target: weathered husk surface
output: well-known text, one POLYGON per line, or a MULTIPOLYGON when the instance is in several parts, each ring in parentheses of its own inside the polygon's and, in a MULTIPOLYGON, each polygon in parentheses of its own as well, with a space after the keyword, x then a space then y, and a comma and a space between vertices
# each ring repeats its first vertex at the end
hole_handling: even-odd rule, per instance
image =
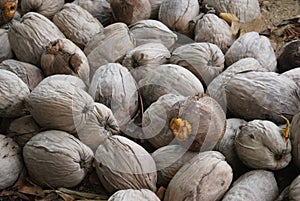
POLYGON ((64 0, 54 0, 56 1, 48 0, 22 0, 20 1, 21 11, 24 13, 31 12, 29 11, 34 11, 41 14, 50 19, 52 19, 55 14, 62 9, 65 2, 64 0))
POLYGON ((31 114, 35 120, 43 129, 47 129, 62 130, 71 133, 76 133, 77 129, 81 129, 84 125, 88 119, 89 113, 93 111, 94 107, 94 101, 90 95, 83 90, 72 85, 65 81, 61 81, 53 79, 44 83, 41 83, 33 90, 26 100, 29 110, 31 114))
POLYGON ((161 43, 167 47, 169 49, 174 45, 177 39, 177 35, 170 30, 166 25, 159 21, 155 20, 147 19, 149 20, 142 20, 130 26, 130 32, 133 36, 136 42, 137 47, 138 46, 147 43, 161 43))
POLYGON ((111 10, 110 3, 106 0, 74 0, 76 1, 71 2, 80 6, 89 12, 96 18, 100 21, 103 26, 108 26, 108 25, 113 23, 114 21, 111 10))
POLYGON ((168 62, 171 56, 170 52, 163 44, 159 43, 148 43, 138 46, 127 53, 123 61, 122 60, 122 65, 126 67, 130 70, 137 67, 141 66, 152 65, 159 65, 164 64, 168 62))
POLYGON ((186 68, 194 74, 197 78, 201 80, 201 81, 204 86, 208 86, 211 81, 218 75, 223 71, 224 67, 225 59, 224 55, 219 47, 214 44, 210 43, 202 42, 204 43, 194 43, 183 45, 177 48, 173 51, 170 59, 170 63, 179 65, 186 68))
POLYGON ((155 192, 156 188, 157 176, 155 163, 153 159, 149 153, 142 147, 134 142, 122 136, 115 135, 110 137, 102 144, 98 148, 95 154, 96 166, 96 170, 99 178, 102 183, 106 189, 110 193, 114 193, 119 190, 132 189, 148 189, 155 192))
POLYGON ((39 67, 40 63, 41 56, 49 42, 61 38, 65 38, 64 34, 62 33, 54 23, 44 16, 38 13, 34 12, 29 12, 22 16, 21 21, 13 20, 9 30, 8 35, 11 47, 17 58, 21 61, 33 64, 39 67))
POLYGON ((145 111, 143 115, 142 123, 142 127, 145 137, 155 148, 159 148, 170 144, 174 140, 174 136, 169 128, 169 123, 171 119, 168 115, 168 113, 172 106, 177 102, 181 100, 185 100, 186 98, 185 96, 172 94, 165 94, 158 98, 158 100, 151 104, 145 111))
POLYGON ((30 92, 28 86, 15 74, 7 70, 1 69, 0 70, 0 117, 9 118, 22 116, 22 115, 26 114, 26 109, 24 103, 25 98, 29 95, 30 92))
POLYGON ((42 54, 41 59, 41 67, 43 70, 45 76, 49 76, 55 74, 68 74, 72 75, 77 76, 82 79, 87 86, 89 86, 90 81, 89 77, 90 71, 88 60, 87 58, 81 49, 71 41, 68 39, 57 39, 59 40, 52 41, 47 45, 46 51, 42 54))
POLYGON ((285 168, 290 162, 292 158, 291 151, 291 144, 289 140, 287 145, 282 130, 282 129, 272 122, 264 120, 254 120, 245 124, 240 127, 240 131, 236 134, 235 143, 236 150, 237 154, 242 162, 246 165, 251 168, 258 169, 262 169, 277 170, 285 168))
POLYGON ((82 142, 88 146, 95 152, 100 144, 101 144, 109 137, 114 134, 118 134, 119 132, 119 128, 118 123, 110 109, 104 105, 100 103, 95 103, 95 106, 92 112, 89 114, 90 116, 87 121, 85 125, 82 129, 78 130, 77 135, 78 137, 81 141, 82 142))
POLYGON ((227 82, 225 86, 225 90, 228 110, 236 117, 242 118, 246 120, 263 119, 272 121, 278 124, 284 124, 285 120, 277 114, 282 114, 290 120, 299 110, 300 106, 300 93, 299 88, 294 81, 284 76, 280 76, 276 73, 272 72, 247 72, 245 73, 241 73, 236 75, 227 82))
POLYGON ((300 60, 299 56, 300 46, 300 42, 299 40, 295 40, 287 43, 283 46, 278 54, 278 66, 277 64, 278 72, 281 73, 297 67, 300 67, 300 60))
MULTIPOLYGON (((220 105, 212 98, 205 94, 201 93, 193 96, 189 96, 187 99, 179 101, 173 105, 168 115, 169 115, 171 119, 180 119, 183 121, 187 121, 190 127, 190 131, 185 132, 184 127, 179 128, 177 136, 173 129, 172 131, 176 137, 176 139, 179 144, 192 151, 209 151, 213 149, 216 145, 222 138, 225 132, 226 126, 226 116, 220 105)), ((175 125, 170 123, 170 130, 175 125)))
POLYGON ((83 81, 83 80, 76 76, 63 74, 54 74, 56 75, 52 75, 45 78, 39 83, 42 84, 46 84, 48 82, 54 82, 58 81, 58 82, 62 81, 72 85, 73 86, 81 89, 85 91, 89 90, 83 81))
POLYGON ((223 137, 220 141, 215 147, 214 150, 221 152, 225 157, 227 162, 229 163, 234 171, 238 171, 239 169, 243 167, 243 165, 238 156, 236 152, 235 143, 235 138, 236 134, 240 131, 240 126, 247 123, 245 120, 236 118, 231 118, 226 120, 226 128, 225 133, 223 137))
POLYGON ((300 89, 300 66, 297 68, 295 68, 287 71, 281 74, 283 76, 289 77, 291 79, 297 84, 300 89))
POLYGON ((291 124, 291 139, 293 150, 292 148, 293 161, 298 168, 300 169, 300 134, 299 136, 300 130, 300 112, 298 112, 293 118, 291 124))
POLYGON ((249 22, 255 19, 260 17, 260 9, 259 2, 255 0, 250 0, 246 2, 243 0, 221 0, 223 1, 217 0, 203 0, 201 5, 207 5, 214 8, 218 14, 219 13, 223 12, 224 13, 232 13, 236 15, 240 20, 242 22, 249 22))
POLYGON ((126 125, 132 118, 136 113, 139 106, 138 97, 138 91, 137 86, 134 79, 130 73, 127 68, 118 63, 112 63, 105 65, 98 68, 94 75, 89 89, 89 93, 93 98, 97 102, 99 102, 105 105, 111 109, 114 115, 120 126, 126 125))
POLYGON ((226 112, 227 108, 227 103, 225 89, 226 83, 230 81, 230 79, 236 75, 236 74, 251 71, 265 71, 265 70, 259 63, 256 59, 252 58, 245 58, 236 62, 230 66, 213 80, 212 81, 208 86, 206 92, 206 93, 217 101, 222 107, 225 112, 226 112))
POLYGON ((110 4, 113 16, 115 20, 115 21, 122 22, 128 25, 130 25, 137 22, 141 20, 147 19, 150 17, 151 13, 151 6, 149 0, 110 0, 110 4))
POLYGON ((294 179, 290 185, 289 190, 289 201, 296 201, 300 200, 300 175, 294 179))
POLYGON ((0 135, 0 190, 11 186, 16 182, 23 167, 21 152, 21 150, 17 143, 13 141, 13 139, 1 134, 0 135))
POLYGON ((4 60, 13 58, 13 53, 11 49, 11 46, 9 42, 8 35, 8 31, 9 30, 0 28, 0 47, 1 45, 0 52, 0 62, 4 61, 4 60))
POLYGON ((276 180, 273 173, 271 171, 261 170, 253 170, 246 173, 241 176, 234 182, 232 186, 229 190, 225 195, 222 201, 242 201, 240 200, 255 201, 261 200, 268 201, 274 201, 278 194, 278 189, 276 180))
POLYGON ((154 102, 161 96, 168 93, 172 93, 178 95, 188 96, 204 92, 203 86, 196 76, 186 69, 178 65, 172 64, 165 64, 155 68, 154 68, 145 75, 138 83, 139 88, 142 96, 145 107, 146 108, 154 102))
POLYGON ((205 14, 202 18, 197 21, 195 28, 195 37, 194 37, 196 42, 207 42, 212 43, 218 46, 222 51, 224 54, 228 50, 235 40, 235 36, 231 33, 230 27, 224 20, 220 19, 217 15, 213 14, 205 14))
POLYGON ((228 50, 225 55, 226 63, 227 66, 229 66, 241 59, 244 58, 252 57, 258 60, 258 61, 262 66, 270 71, 277 71, 277 61, 276 56, 269 39, 267 37, 260 35, 256 32, 249 32, 239 37, 231 46, 228 50))
POLYGON ((41 186, 46 187, 58 188, 61 187, 72 187, 78 185, 83 180, 87 173, 91 169, 93 158, 93 151, 72 135, 62 131, 53 130, 49 130, 40 133, 31 138, 25 145, 23 149, 23 158, 30 177, 34 182, 41 186))
POLYGON ((53 20, 55 24, 65 35, 69 39, 73 42, 79 47, 83 49, 93 36, 103 31, 103 27, 101 23, 94 17, 89 12, 78 5, 71 3, 67 3, 63 5, 63 9, 54 15, 53 20))
POLYGON ((160 200, 155 193, 147 189, 133 190, 135 189, 129 189, 127 190, 120 190, 113 194, 108 200, 109 201, 160 201, 160 200))
POLYGON ((9 126, 8 132, 8 136, 9 136, 14 139, 15 142, 21 147, 23 147, 31 138, 32 137, 40 132, 41 129, 32 117, 31 115, 25 115, 25 116, 18 118, 11 122, 9 126))
POLYGON ((158 180, 157 185, 167 187, 170 181, 182 166, 199 153, 197 152, 191 152, 179 145, 168 145, 157 149, 154 153, 153 151, 152 156, 156 164, 157 169, 158 173, 158 180))
POLYGON ((173 178, 169 184, 163 201, 185 200, 187 201, 210 200, 220 200, 227 190, 231 184, 233 175, 231 167, 227 163, 224 156, 220 153, 215 151, 209 151, 200 153, 193 158, 183 166, 180 169, 173 178))
POLYGON ((158 19, 166 25, 172 30, 177 31, 184 34, 189 35, 194 31, 190 30, 189 23, 192 20, 199 14, 199 4, 198 0, 166 0, 162 2, 159 10, 158 19))
POLYGON ((21 78, 24 83, 26 83, 30 90, 31 91, 43 80, 44 76, 42 71, 41 70, 41 69, 34 65, 16 60, 12 59, 7 59, 0 63, 0 69, 3 69, 8 70, 14 73, 20 78, 21 78))
POLYGON ((111 63, 117 62, 123 59, 126 54, 135 47, 135 41, 127 26, 123 23, 115 23, 104 28, 102 32, 95 35, 90 41, 85 48, 84 52, 87 56, 89 62, 90 68, 90 78, 91 80, 96 70, 101 66, 106 64, 111 63))

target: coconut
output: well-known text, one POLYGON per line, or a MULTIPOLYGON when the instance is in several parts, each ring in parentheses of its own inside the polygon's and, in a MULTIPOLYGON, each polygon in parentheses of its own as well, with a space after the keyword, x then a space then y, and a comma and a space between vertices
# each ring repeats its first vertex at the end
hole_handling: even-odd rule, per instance
POLYGON ((62 9, 65 2, 63 1, 65 0, 58 0, 54 1, 48 0, 21 0, 21 9, 23 13, 28 13, 26 12, 34 11, 43 15, 50 19, 52 19, 54 15, 62 9))
POLYGON ((11 46, 9 42, 8 35, 8 30, 0 28, 0 47, 1 45, 0 54, 0 62, 4 61, 4 60, 13 58, 13 53, 11 49, 11 46))
POLYGON ((113 194, 108 200, 109 201, 137 201, 135 200, 144 201, 150 201, 148 200, 155 201, 160 201, 160 200, 155 193, 147 189, 136 190, 132 189, 127 189, 129 190, 120 190, 113 194))
POLYGON ((1 26, 7 23, 13 19, 15 14, 17 10, 18 4, 18 0, 4 0, 0 2, 0 26, 1 26))

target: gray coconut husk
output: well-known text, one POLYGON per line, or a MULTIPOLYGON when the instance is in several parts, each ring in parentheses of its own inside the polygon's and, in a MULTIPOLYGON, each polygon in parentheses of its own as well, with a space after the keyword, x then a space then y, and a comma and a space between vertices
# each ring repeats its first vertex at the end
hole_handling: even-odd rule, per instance
POLYGON ((54 15, 62 9, 64 5, 65 1, 63 0, 58 0, 54 1, 48 0, 33 0, 35 1, 29 0, 21 0, 20 3, 21 10, 23 14, 32 11, 34 11, 41 14, 50 19, 52 19, 54 15))
POLYGON ((14 54, 13 56, 13 53, 11 49, 11 46, 9 42, 8 35, 8 31, 9 30, 0 28, 0 47, 1 45, 0 54, 0 62, 4 61, 4 60, 13 58, 14 54))
POLYGON ((132 189, 127 189, 129 190, 120 190, 113 194, 108 200, 109 201, 147 201, 151 200, 152 201, 160 201, 160 200, 155 193, 147 189, 136 190, 132 189))

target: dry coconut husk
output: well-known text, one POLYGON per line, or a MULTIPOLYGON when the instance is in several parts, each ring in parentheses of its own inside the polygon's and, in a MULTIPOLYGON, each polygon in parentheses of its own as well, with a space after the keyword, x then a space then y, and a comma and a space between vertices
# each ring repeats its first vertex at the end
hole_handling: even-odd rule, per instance
POLYGON ((17 143, 13 141, 13 139, 6 136, 0 134, 0 190, 5 189, 11 186, 15 183, 19 176, 23 167, 22 157, 21 154, 21 150, 17 143))
POLYGON ((272 122, 264 120, 254 120, 245 124, 240 127, 240 131, 236 134, 235 141, 235 146, 237 154, 242 162, 246 165, 251 168, 258 169, 264 169, 277 170, 285 168, 290 162, 292 158, 291 151, 291 145, 290 141, 285 139, 282 129, 272 122))
POLYGON ((136 113, 138 109, 139 105, 138 96, 138 91, 137 86, 134 79, 128 70, 119 63, 112 63, 105 65, 98 68, 94 75, 89 89, 89 93, 93 98, 97 102, 99 102, 105 105, 111 109, 116 119, 121 127, 124 127, 133 117, 136 113))
POLYGON ((65 81, 62 81, 53 79, 44 83, 40 83, 31 93, 26 100, 29 110, 31 114, 35 120, 43 129, 47 129, 62 130, 71 133, 76 133, 78 129, 81 129, 85 124, 88 119, 89 115, 94 109, 94 101, 90 95, 82 89, 75 86, 65 81))
POLYGON ((231 13, 237 16, 241 22, 249 22, 261 16, 260 11, 259 1, 255 0, 248 0, 246 4, 244 0, 222 0, 224 1, 216 0, 202 0, 200 4, 204 7, 212 7, 218 13, 231 13))
POLYGON ((241 126, 247 123, 245 120, 236 118, 231 118, 226 120, 226 129, 225 133, 223 137, 220 141, 215 147, 214 150, 221 152, 225 157, 227 162, 229 163, 234 171, 238 171, 242 168, 244 168, 244 166, 238 156, 236 151, 235 144, 235 137, 240 130, 241 126))
POLYGON ((118 134, 120 132, 117 120, 115 118, 112 112, 109 108, 104 105, 100 103, 95 103, 95 105, 94 109, 90 114, 90 116, 84 127, 77 132, 78 137, 81 141, 82 142, 88 146, 95 152, 99 145, 103 143, 106 139, 114 134, 118 134))
POLYGON ((245 58, 236 62, 230 66, 224 71, 214 79, 212 81, 208 86, 206 92, 206 93, 217 101, 222 107, 225 112, 227 111, 227 103, 225 89, 226 83, 230 81, 230 79, 236 75, 236 74, 245 72, 254 71, 266 71, 255 58, 245 58))
POLYGON ((104 28, 102 32, 95 35, 90 41, 85 48, 84 52, 87 56, 89 62, 90 68, 90 78, 91 80, 95 72, 100 66, 116 62, 121 61, 127 53, 135 47, 135 41, 127 26, 123 23, 115 23, 104 28))
POLYGON ((103 31, 103 27, 101 23, 94 17, 89 12, 78 5, 71 3, 66 3, 60 11, 54 15, 53 20, 55 24, 65 35, 69 39, 73 42, 79 47, 83 49, 93 36, 103 31))
POLYGON ((248 120, 261 119, 273 121, 275 123, 280 124, 284 124, 287 122, 279 115, 281 114, 290 120, 299 111, 300 105, 300 90, 294 81, 284 76, 279 76, 279 74, 272 72, 247 72, 243 73, 239 73, 232 78, 224 85, 228 110, 233 116, 248 120))
POLYGON ((134 142, 122 136, 115 135, 105 140, 98 148, 95 154, 96 166, 96 170, 99 178, 101 182, 109 193, 114 193, 119 190, 132 189, 140 190, 141 189, 148 189, 154 192, 156 191, 156 186, 157 176, 155 163, 153 159, 149 153, 142 147, 134 142))
POLYGON ((30 90, 31 92, 44 78, 43 71, 42 73, 41 69, 34 65, 16 60, 12 59, 7 59, 0 63, 0 69, 3 69, 8 70, 14 73, 20 78, 21 78, 24 83, 26 83, 30 90))
POLYGON ((69 84, 70 84, 75 87, 79 88, 85 91, 89 90, 83 81, 83 80, 76 76, 69 75, 63 74, 54 74, 56 75, 52 75, 45 78, 39 83, 41 84, 45 84, 50 81, 51 82, 61 81, 66 82, 69 84))
POLYGON ((205 14, 202 18, 198 20, 195 26, 195 41, 198 42, 207 42, 212 43, 218 46, 222 51, 225 54, 227 50, 228 50, 235 40, 235 36, 232 33, 229 25, 223 20, 216 15, 214 14, 205 14))
POLYGON ((39 133, 41 129, 31 115, 25 115, 25 116, 18 118, 12 121, 9 126, 8 132, 8 136, 14 139, 14 140, 20 147, 24 147, 25 144, 34 136, 39 133))
POLYGON ((300 52, 300 42, 299 40, 295 40, 287 43, 283 46, 278 54, 278 66, 277 64, 278 72, 281 73, 290 70, 297 67, 300 67, 300 56, 299 58, 300 52))
POLYGON ((93 157, 93 153, 91 149, 85 145, 75 137, 63 131, 49 130, 40 133, 31 138, 26 144, 23 149, 23 158, 31 180, 43 187, 59 188, 60 187, 72 187, 78 185, 84 178, 92 166, 93 157))
POLYGON ((151 6, 149 0, 110 0, 110 3, 112 12, 114 19, 118 22, 122 22, 128 25, 130 25, 139 21, 142 20, 150 18, 151 10, 151 6))
POLYGON ((264 170, 253 170, 246 173, 241 176, 234 182, 232 186, 222 199, 222 201, 234 201, 247 200, 256 201, 260 200, 269 201, 274 201, 278 194, 278 188, 276 180, 274 176, 273 172, 264 170))
POLYGON ((165 94, 158 98, 158 100, 151 104, 145 111, 143 115, 142 124, 142 128, 145 140, 146 138, 155 148, 159 148, 170 144, 174 140, 174 136, 169 128, 169 123, 171 119, 170 118, 167 113, 176 102, 187 99, 181 95, 176 95, 171 93, 169 94, 165 94))
POLYGON ((289 190, 289 201, 296 201, 300 200, 300 175, 298 176, 294 179, 290 185, 289 190))
POLYGON ((177 39, 177 35, 170 30, 166 25, 159 21, 150 19, 148 20, 142 20, 130 26, 130 32, 133 36, 136 42, 137 46, 148 43, 160 43, 167 47, 169 49, 174 45, 177 39))
POLYGON ((96 18, 100 21, 103 26, 105 27, 113 23, 114 21, 111 8, 109 1, 105 0, 74 0, 76 1, 71 2, 80 6, 89 12, 96 18))
POLYGON ((0 62, 4 61, 4 60, 13 58, 13 52, 12 52, 8 37, 8 30, 0 28, 0 47, 1 45, 0 52, 0 62))
POLYGON ((123 61, 122 60, 122 65, 126 67, 130 70, 131 70, 140 66, 144 66, 151 65, 151 66, 164 64, 168 62, 171 56, 170 52, 163 44, 159 43, 147 43, 142 45, 138 46, 127 53, 123 61))
POLYGON ((191 152, 179 145, 168 145, 157 149, 154 153, 153 151, 152 156, 156 164, 157 169, 158 173, 158 180, 157 185, 167 187, 169 183, 174 176, 183 165, 189 161, 195 156, 200 153, 196 152, 191 152))
POLYGON ((170 59, 170 63, 179 65, 186 68, 190 71, 201 81, 204 86, 208 86, 211 81, 218 75, 223 71, 224 67, 225 60, 224 55, 221 50, 218 46, 211 43, 192 43, 190 44, 183 45, 173 50, 172 55, 170 59))
POLYGON ((151 200, 152 201, 160 201, 160 200, 155 193, 147 189, 136 190, 132 189, 127 189, 129 190, 120 190, 113 194, 108 200, 109 201, 147 201, 151 200))
POLYGON ((55 14, 63 8, 65 1, 63 0, 54 0, 56 1, 50 0, 21 0, 20 3, 22 13, 26 13, 32 11, 39 13, 50 19, 52 19, 55 14))
POLYGON ((145 108, 147 108, 161 96, 168 93, 172 93, 178 95, 188 96, 193 95, 204 92, 203 86, 197 77, 188 70, 178 65, 172 64, 164 64, 152 69, 145 74, 143 78, 139 80, 138 84, 143 100, 145 108))
POLYGON ((192 35, 193 31, 194 30, 191 30, 189 26, 189 22, 193 20, 199 13, 200 9, 198 0, 164 0, 161 4, 159 11, 158 18, 158 19, 166 25, 172 30, 188 35, 192 35))
POLYGON ((229 187, 232 181, 233 175, 232 170, 229 164, 225 161, 225 157, 221 153, 214 151, 210 151, 206 152, 202 152, 195 156, 188 162, 183 165, 175 175, 169 184, 163 201, 186 200, 190 201, 207 200, 220 200, 225 193, 229 187))
POLYGON ((226 126, 226 116, 223 110, 219 104, 212 98, 203 93, 200 93, 193 96, 190 96, 186 99, 178 102, 173 105, 168 115, 170 118, 169 127, 176 139, 179 144, 192 151, 209 151, 213 149, 222 138, 225 132, 226 126))
POLYGON ((299 136, 300 130, 300 112, 298 112, 293 118, 291 124, 291 139, 293 150, 292 149, 293 160, 294 164, 300 169, 300 134, 299 136))
POLYGON ((249 32, 239 37, 231 46, 228 50, 225 55, 226 65, 229 66, 243 58, 246 58, 251 57, 257 59, 257 61, 265 68, 269 70, 267 71, 277 71, 277 61, 275 53, 270 41, 267 37, 260 35, 256 32, 249 32))
POLYGON ((295 68, 287 71, 281 74, 283 76, 289 77, 291 79, 299 86, 300 89, 300 66, 297 68, 295 68))
POLYGON ((15 74, 7 70, 1 69, 0 70, 0 117, 8 118, 17 117, 21 116, 26 114, 26 109, 24 103, 25 98, 29 95, 30 92, 28 86, 15 74))
POLYGON ((0 26, 1 26, 9 22, 10 21, 14 18, 14 14, 16 13, 18 5, 18 0, 1 0, 0 3, 0 26))
POLYGON ((22 16, 21 21, 13 20, 8 33, 10 44, 12 49, 16 56, 18 60, 36 65, 36 66, 40 67, 40 62, 41 56, 49 42, 61 38, 65 38, 62 32, 58 29, 54 23, 44 16, 38 13, 34 12, 29 12, 22 16))
POLYGON ((89 76, 90 70, 87 57, 85 55, 82 50, 71 41, 67 39, 57 39, 59 40, 51 41, 50 44, 46 47, 46 51, 42 54, 41 61, 41 67, 46 77, 55 74, 68 74, 72 75, 77 76, 82 79, 87 86, 89 86, 90 82, 89 76))

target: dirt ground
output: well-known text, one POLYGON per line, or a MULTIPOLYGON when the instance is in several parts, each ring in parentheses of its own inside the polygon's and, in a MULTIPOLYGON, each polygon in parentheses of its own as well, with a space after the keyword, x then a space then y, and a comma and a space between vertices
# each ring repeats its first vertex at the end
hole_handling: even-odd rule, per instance
POLYGON ((270 39, 274 41, 274 47, 277 53, 283 45, 288 41, 300 39, 300 0, 259 0, 261 8, 261 12, 263 16, 265 22, 268 29, 264 32, 270 39))

